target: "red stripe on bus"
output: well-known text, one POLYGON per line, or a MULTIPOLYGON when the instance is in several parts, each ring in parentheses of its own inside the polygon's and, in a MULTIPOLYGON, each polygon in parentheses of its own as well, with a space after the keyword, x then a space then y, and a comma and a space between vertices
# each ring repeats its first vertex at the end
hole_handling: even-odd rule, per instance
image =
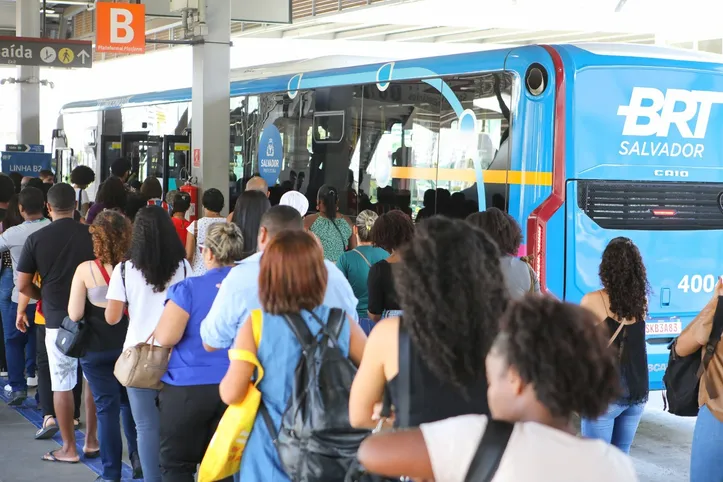
POLYGON ((563 62, 559 53, 555 48, 549 45, 542 45, 551 57, 555 71, 555 94, 553 148, 552 193, 528 216, 527 228, 528 238, 527 248, 533 257, 533 266, 539 277, 541 290, 547 292, 546 267, 546 245, 547 223, 564 203, 566 150, 565 146, 566 82, 563 62))

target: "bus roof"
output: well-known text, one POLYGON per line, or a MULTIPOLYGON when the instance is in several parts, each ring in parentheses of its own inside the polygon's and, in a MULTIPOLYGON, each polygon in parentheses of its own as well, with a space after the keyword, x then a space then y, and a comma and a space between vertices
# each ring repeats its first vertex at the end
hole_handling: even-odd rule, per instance
MULTIPOLYGON (((512 46, 494 50, 486 50, 433 57, 412 59, 384 58, 361 56, 328 56, 234 69, 231 73, 231 97, 273 92, 287 92, 293 78, 304 79, 303 89, 309 89, 342 85, 365 84, 377 82, 377 74, 385 64, 394 63, 395 80, 406 80, 472 73, 480 70, 480 56, 493 57, 500 61, 495 65, 502 65, 507 54, 518 47, 512 46)), ((601 43, 559 44, 557 48, 564 50, 573 57, 603 56, 621 58, 645 58, 660 61, 713 64, 716 69, 723 65, 723 55, 651 45, 601 43)), ((191 101, 192 88, 184 88, 68 103, 62 107, 61 112, 77 110, 95 110, 134 105, 157 104, 191 101)))

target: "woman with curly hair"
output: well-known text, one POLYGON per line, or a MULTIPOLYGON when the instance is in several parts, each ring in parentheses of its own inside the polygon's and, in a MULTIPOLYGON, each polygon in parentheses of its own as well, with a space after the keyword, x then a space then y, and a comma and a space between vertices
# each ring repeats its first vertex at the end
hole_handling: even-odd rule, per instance
POLYGON ((501 252, 500 263, 506 285, 511 298, 518 299, 529 293, 540 293, 539 280, 531 266, 517 256, 522 240, 522 232, 520 226, 513 217, 498 208, 492 207, 483 212, 473 213, 466 218, 468 222, 484 231, 494 240, 501 252))
POLYGON ((463 221, 434 216, 419 224, 413 240, 398 255, 399 263, 394 266, 395 282, 403 315, 382 320, 371 332, 361 365, 353 383, 349 406, 351 424, 358 427, 372 427, 377 423, 371 418, 381 403, 386 386, 396 411, 396 424, 404 428, 455 416, 473 413, 488 414, 484 357, 497 333, 497 323, 508 303, 499 264, 499 250, 486 234, 463 221))
POLYGON ((607 411, 598 418, 582 418, 582 435, 588 437, 602 439, 628 453, 631 446, 648 397, 649 386, 647 356, 645 337, 645 320, 648 308, 647 299, 649 288, 645 267, 639 250, 629 238, 619 237, 610 241, 602 256, 599 273, 603 288, 585 295, 580 304, 594 313, 619 361, 619 368, 623 389, 623 395, 608 407, 607 411))
POLYGON ((373 245, 382 249, 390 254, 387 258, 373 264, 370 268, 367 280, 368 290, 368 310, 369 318, 375 323, 384 318, 400 315, 401 307, 398 301, 391 267, 401 260, 399 251, 411 241, 414 236, 415 227, 410 217, 399 210, 392 210, 382 215, 375 221, 370 233, 371 241, 373 245))
MULTIPOLYGON (((615 356, 607 347, 607 337, 594 326, 594 316, 586 310, 545 297, 528 296, 512 305, 501 320, 500 330, 486 359, 489 407, 496 425, 512 432, 492 480, 553 482, 634 482, 638 481, 632 461, 620 452, 597 440, 587 440, 576 437, 570 420, 574 413, 593 418, 603 413, 618 392, 615 356)), ((373 435, 362 443, 358 457, 364 467, 374 473, 390 477, 404 475, 415 478, 440 482, 482 481, 478 472, 469 473, 482 437, 488 428, 489 417, 484 415, 466 415, 421 425, 418 429, 373 435)))
MULTIPOLYGON (((123 349, 147 342, 156 328, 163 312, 168 288, 186 278, 192 272, 190 264, 185 260, 185 249, 168 214, 163 208, 154 205, 141 208, 135 218, 127 262, 123 261, 114 268, 109 284, 107 297, 108 303, 105 312, 105 320, 112 326, 123 321, 126 305, 128 310, 128 329, 123 349)), ((138 449, 145 482, 161 482, 161 475, 159 466, 160 436, 159 412, 156 402, 159 391, 151 389, 127 388, 128 394, 138 433, 138 449)))
POLYGON ((83 218, 86 216, 91 204, 87 191, 88 186, 95 181, 95 174, 92 168, 84 165, 81 165, 74 168, 71 172, 70 177, 70 181, 75 191, 76 201, 76 208, 83 218))
POLYGON ((90 333, 86 353, 80 360, 84 375, 88 382, 97 408, 100 450, 90 451, 87 446, 83 449, 87 458, 100 455, 103 467, 102 480, 120 480, 122 467, 122 440, 119 422, 121 415, 134 475, 140 475, 141 471, 136 440, 136 431, 126 391, 114 376, 115 361, 120 357, 129 322, 125 316, 119 323, 112 325, 106 323, 104 314, 107 304, 106 297, 112 268, 122 261, 130 245, 131 237, 131 223, 126 217, 116 211, 104 211, 97 216, 90 228, 96 260, 81 263, 77 268, 72 282, 68 308, 69 318, 76 322, 83 320, 90 333))

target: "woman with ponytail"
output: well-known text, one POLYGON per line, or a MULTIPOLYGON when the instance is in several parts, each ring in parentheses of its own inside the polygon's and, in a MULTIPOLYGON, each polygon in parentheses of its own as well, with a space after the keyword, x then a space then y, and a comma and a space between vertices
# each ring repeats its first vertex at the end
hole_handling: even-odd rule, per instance
POLYGON ((173 347, 166 374, 162 378, 164 386, 159 395, 160 429, 160 466, 163 481, 192 481, 218 423, 226 408, 219 395, 219 385, 229 366, 228 354, 224 351, 207 352, 203 346, 200 333, 200 327, 214 301, 220 285, 235 263, 243 258, 244 252, 244 240, 240 229, 236 224, 224 222, 211 224, 207 230, 201 252, 207 271, 201 276, 188 278, 168 288, 166 305, 154 334, 156 341, 164 346, 173 347))
POLYGON ((317 207, 318 213, 305 218, 305 227, 319 239, 323 248, 325 259, 335 263, 347 249, 356 248, 356 240, 353 235, 351 221, 338 212, 338 201, 339 197, 337 189, 329 185, 324 185, 318 190, 317 201, 317 207))

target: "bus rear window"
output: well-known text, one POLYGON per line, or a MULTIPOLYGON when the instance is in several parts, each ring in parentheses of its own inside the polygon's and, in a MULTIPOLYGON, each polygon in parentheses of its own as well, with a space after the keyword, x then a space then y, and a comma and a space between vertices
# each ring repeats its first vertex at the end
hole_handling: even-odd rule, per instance
POLYGON ((579 208, 597 224, 606 229, 651 230, 700 230, 723 229, 723 213, 720 200, 723 193, 723 184, 719 183, 599 181, 579 181, 577 203, 579 208))

